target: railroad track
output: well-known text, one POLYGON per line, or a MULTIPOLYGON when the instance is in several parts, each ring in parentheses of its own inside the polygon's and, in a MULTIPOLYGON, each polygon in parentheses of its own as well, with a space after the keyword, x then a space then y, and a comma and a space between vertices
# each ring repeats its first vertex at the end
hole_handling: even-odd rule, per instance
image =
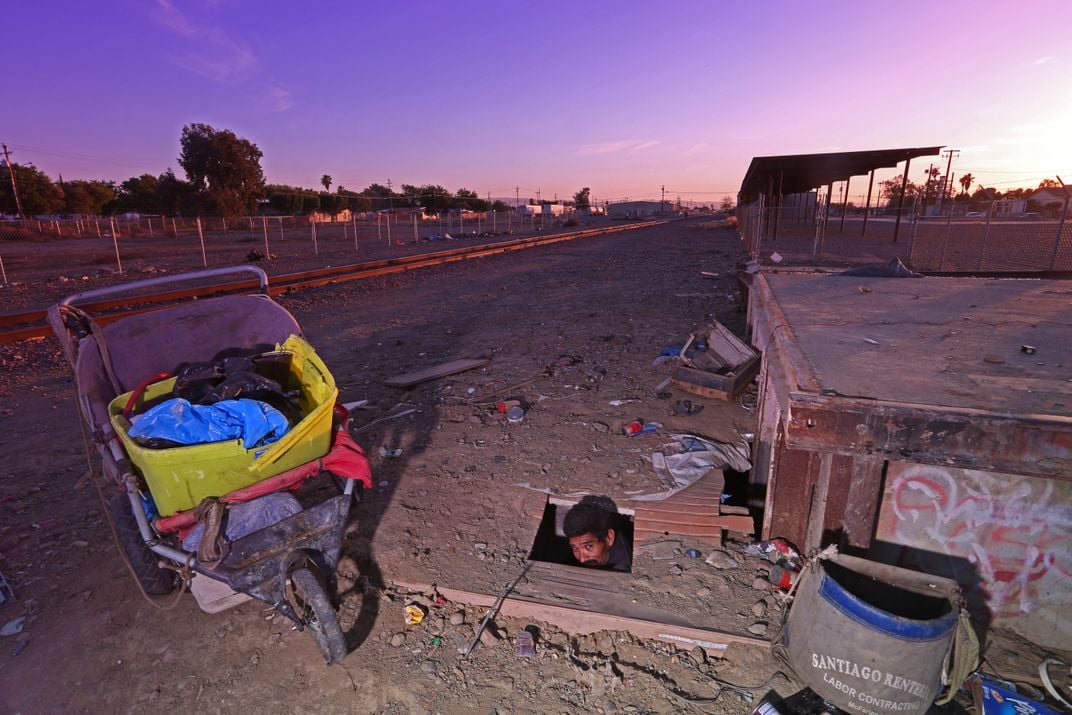
MULTIPOLYGON (((398 273, 465 260, 480 258, 582 238, 626 231, 667 223, 667 220, 654 221, 525 238, 477 246, 470 246, 431 253, 277 275, 270 278, 269 294, 274 296, 301 289, 398 273)), ((258 287, 257 280, 242 280, 208 286, 165 291, 126 299, 116 299, 80 304, 80 308, 92 314, 97 323, 103 325, 127 316, 151 311, 178 302, 224 294, 245 292, 258 287)), ((51 330, 46 321, 46 308, 0 315, 0 345, 29 339, 51 336, 51 330)))

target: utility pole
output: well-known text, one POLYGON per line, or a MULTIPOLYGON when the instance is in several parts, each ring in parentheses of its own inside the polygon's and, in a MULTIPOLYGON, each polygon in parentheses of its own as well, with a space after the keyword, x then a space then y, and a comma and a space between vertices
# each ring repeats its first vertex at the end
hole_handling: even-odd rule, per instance
MULTIPOLYGON (((387 181, 387 186, 389 190, 388 196, 389 202, 389 212, 393 210, 393 198, 392 183, 389 178, 387 181)), ((388 217, 388 221, 390 220, 388 217)))
POLYGON ((960 150, 956 150, 950 149, 943 152, 943 156, 948 157, 947 168, 944 183, 943 190, 939 198, 938 206, 940 212, 944 199, 946 193, 949 189, 949 182, 951 166, 951 163, 954 157, 960 155, 960 150))
POLYGON ((661 189, 662 195, 661 193, 660 212, 665 212, 665 185, 662 185, 661 189))
POLYGON ((17 212, 20 219, 25 219, 20 198, 18 194, 16 181, 10 157, 10 153, 6 144, 0 144, 4 155, 6 165, 8 169, 14 197, 16 202, 17 212))
POLYGON ((519 187, 515 185, 515 212, 519 206, 519 187))

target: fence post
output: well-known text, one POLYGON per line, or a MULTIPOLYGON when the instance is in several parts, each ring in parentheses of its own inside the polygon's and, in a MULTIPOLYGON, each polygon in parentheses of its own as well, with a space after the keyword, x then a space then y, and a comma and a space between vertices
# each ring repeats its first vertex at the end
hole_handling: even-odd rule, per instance
POLYGON ((151 218, 148 218, 147 221, 149 237, 152 238, 153 236, 152 229, 151 218))
POLYGON ((196 219, 196 225, 199 237, 199 238, 203 261, 203 267, 207 268, 207 257, 204 240, 201 220, 199 215, 196 219))
POLYGON ((392 245, 391 227, 391 214, 387 214, 385 223, 387 227, 387 245, 390 246, 392 245))
POLYGON ((312 239, 314 246, 314 255, 318 256, 318 248, 316 228, 316 224, 315 219, 310 221, 312 239))
POLYGON ((2 256, 0 256, 0 277, 2 277, 3 285, 8 285, 8 280, 6 274, 6 270, 4 267, 2 256))
POLYGON ((358 226, 356 222, 356 219, 352 214, 351 219, 354 235, 354 240, 355 254, 359 253, 358 238, 358 226))
POLYGON ((377 213, 376 215, 377 227, 377 240, 382 241, 381 217, 381 214, 377 213))
POLYGON ((262 224, 264 241, 265 249, 265 260, 271 260, 268 238, 267 221, 267 216, 262 216, 262 224))
POLYGON ((492 212, 493 225, 492 232, 495 233, 497 232, 497 226, 496 211, 492 209, 491 214, 492 212))
POLYGON ((281 215, 279 218, 279 223, 280 237, 281 243, 284 239, 283 222, 283 218, 281 215))
POLYGON ((1070 200, 1072 196, 1068 193, 1069 189, 1062 184, 1062 187, 1065 188, 1066 196, 1057 230, 1056 239, 1049 266, 1050 270, 1055 270, 1056 262, 1063 233, 1063 229, 1069 209, 1070 200))
POLYGON ((94 221, 96 230, 97 238, 101 238, 101 233, 100 228, 99 221, 100 220, 95 218, 94 221))
POLYGON ((118 244, 116 223, 114 217, 110 217, 113 241, 118 271, 120 275, 123 275, 123 270, 121 262, 118 244))
POLYGON ((982 245, 980 251, 979 258, 977 262, 976 271, 981 271, 983 260, 987 248, 990 230, 991 221, 996 205, 996 201, 992 200, 988 209, 982 245))
POLYGON ((953 213, 953 206, 950 202, 950 210, 947 222, 947 229, 945 239, 943 243, 939 261, 938 270, 940 273, 943 269, 946 256, 951 233, 951 224, 953 213))
POLYGON ((414 239, 414 244, 419 243, 418 227, 416 213, 414 213, 412 217, 413 221, 414 239))

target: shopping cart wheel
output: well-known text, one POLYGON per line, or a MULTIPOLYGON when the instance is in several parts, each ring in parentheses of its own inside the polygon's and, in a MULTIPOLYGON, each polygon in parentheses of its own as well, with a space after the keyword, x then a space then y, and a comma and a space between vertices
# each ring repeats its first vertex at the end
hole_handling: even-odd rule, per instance
POLYGON ((319 578, 309 568, 299 567, 292 572, 290 578, 297 601, 298 612, 305 622, 307 629, 329 665, 337 663, 345 657, 347 650, 344 636, 338 622, 338 618, 331 602, 319 578))
POLYGON ((173 570, 162 568, 158 565, 159 559, 145 544, 140 533, 128 496, 124 493, 118 493, 107 500, 107 507, 120 543, 137 580, 146 594, 156 596, 166 595, 174 591, 178 584, 177 573, 173 570))

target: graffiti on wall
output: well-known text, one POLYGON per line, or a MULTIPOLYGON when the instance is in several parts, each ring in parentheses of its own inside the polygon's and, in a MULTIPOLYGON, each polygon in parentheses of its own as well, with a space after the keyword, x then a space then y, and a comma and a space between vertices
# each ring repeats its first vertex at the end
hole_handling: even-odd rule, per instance
MULTIPOLYGON (((994 620, 1018 618, 1043 608, 1067 614, 1072 606, 1072 483, 1004 474, 891 462, 878 530, 880 540, 929 552, 962 558, 973 567, 994 620)), ((1067 616, 1054 615, 1068 628, 1067 616)))

